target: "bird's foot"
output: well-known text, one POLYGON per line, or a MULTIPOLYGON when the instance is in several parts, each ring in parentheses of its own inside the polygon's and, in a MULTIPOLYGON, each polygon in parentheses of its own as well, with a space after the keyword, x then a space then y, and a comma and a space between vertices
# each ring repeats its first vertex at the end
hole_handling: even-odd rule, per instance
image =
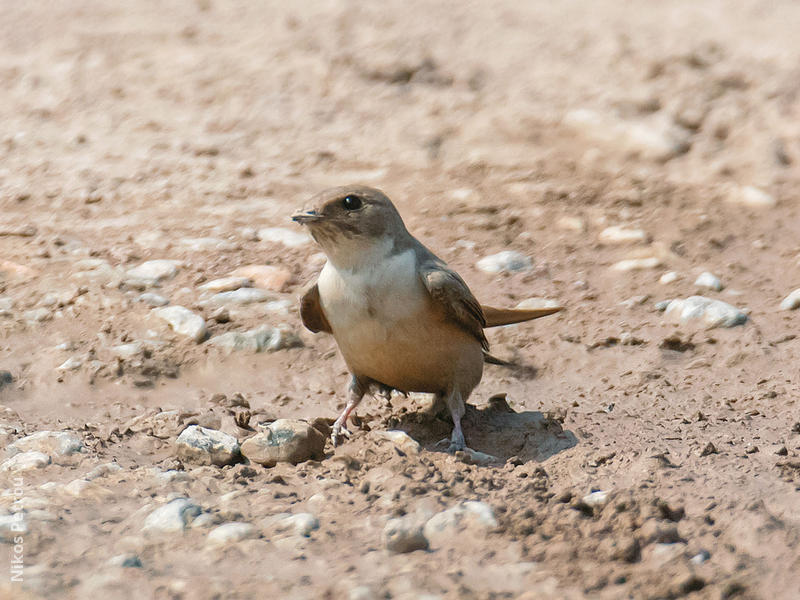
POLYGON ((435 443, 434 448, 442 450, 446 450, 449 454, 454 454, 459 451, 462 451, 467 449, 464 439, 458 440, 454 440, 450 438, 445 438, 435 443))
POLYGON ((331 434, 331 440, 334 447, 338 446, 341 440, 340 437, 351 438, 352 433, 337 420, 332 427, 331 434))

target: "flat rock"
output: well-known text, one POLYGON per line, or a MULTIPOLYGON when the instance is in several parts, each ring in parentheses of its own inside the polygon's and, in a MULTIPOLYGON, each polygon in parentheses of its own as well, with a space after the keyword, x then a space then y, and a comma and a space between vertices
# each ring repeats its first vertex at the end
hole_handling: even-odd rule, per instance
POLYGON ((314 458, 322 458, 326 438, 318 431, 304 421, 288 419, 280 419, 268 425, 265 430, 244 441, 241 446, 241 453, 251 461, 267 466, 273 466, 279 462, 288 462, 294 464, 314 458))
POLYGON ((290 229, 277 227, 259 229, 257 236, 260 241, 278 243, 291 248, 298 247, 308 244, 311 240, 307 235, 290 229))
POLYGON ((730 188, 726 196, 726 200, 731 203, 754 208, 767 208, 774 207, 777 203, 774 197, 754 186, 735 186, 730 188))
POLYGON ((51 460, 50 456, 44 453, 36 451, 27 451, 25 452, 20 452, 0 463, 0 472, 19 472, 43 468, 50 464, 51 460))
POLYGON ((141 302, 149 306, 154 307, 160 307, 165 306, 169 304, 169 300, 165 297, 151 292, 146 292, 139 295, 136 299, 137 302, 141 302))
POLYGON ((37 432, 22 438, 9 445, 6 450, 9 456, 13 456, 19 453, 31 451, 36 451, 51 456, 68 456, 83 451, 83 443, 82 438, 73 432, 65 431, 48 431, 46 430, 37 432))
POLYGON ((216 527, 209 532, 207 538, 207 544, 215 546, 220 546, 241 541, 247 539, 253 538, 258 536, 257 530, 252 524, 244 522, 229 522, 216 527))
POLYGON ((265 302, 269 300, 274 296, 265 290, 257 288, 242 287, 238 289, 214 294, 211 298, 211 302, 218 304, 238 304, 242 305, 256 303, 265 302))
POLYGON ((199 343, 204 340, 207 334, 207 330, 205 322, 203 318, 190 310, 182 306, 176 305, 160 308, 152 309, 152 314, 158 318, 166 322, 176 333, 190 338, 199 343))
POLYGON ((780 304, 780 310, 794 310, 800 307, 800 287, 789 294, 780 304))
POLYGON ((111 347, 111 352, 114 357, 124 360, 128 360, 142 354, 145 346, 140 342, 133 342, 129 343, 123 344, 111 347))
POLYGON ((240 447, 237 439, 233 436, 223 432, 195 425, 191 425, 184 430, 176 440, 178 458, 184 461, 198 464, 222 466, 235 463, 240 457, 240 447))
POLYGON ((206 291, 215 293, 231 291, 237 290, 241 288, 248 288, 253 286, 253 280, 247 277, 239 276, 231 276, 210 281, 198 287, 202 291, 206 291))
POLYGON ((231 272, 230 276, 237 277, 245 277, 253 281, 256 287, 276 292, 283 292, 292 280, 292 275, 290 271, 281 267, 270 265, 263 265, 253 264, 240 267, 231 272))
POLYGON ((707 328, 724 327, 732 327, 743 324, 747 321, 747 315, 735 307, 722 301, 699 296, 692 296, 685 299, 675 299, 670 301, 665 310, 665 316, 668 320, 682 324, 696 323, 707 328))
POLYGON ((265 325, 255 329, 243 332, 227 332, 211 338, 208 343, 228 352, 241 351, 261 352, 265 350, 271 352, 287 348, 298 347, 303 345, 298 335, 286 327, 273 327, 265 325))
POLYGON ((530 270, 532 266, 532 262, 530 258, 516 251, 511 250, 507 250, 482 258, 476 263, 476 267, 481 271, 492 274, 496 274, 506 272, 522 272, 530 270))
POLYGON ((172 278, 176 276, 181 262, 176 260, 170 260, 161 259, 147 261, 131 269, 126 272, 125 280, 136 287, 140 286, 149 287, 157 285, 164 281, 172 278))
POLYGON ((600 242, 611 244, 620 244, 647 243, 649 239, 648 233, 641 229, 630 229, 619 226, 609 226, 600 232, 598 238, 600 242))
POLYGON ((662 265, 661 260, 657 257, 646 257, 642 258, 635 258, 622 260, 612 265, 611 269, 620 272, 626 272, 636 270, 654 269, 662 265))
POLYGON ((410 517, 389 519, 386 524, 383 531, 384 545, 391 553, 407 553, 419 550, 427 550, 429 546, 429 542, 424 533, 422 525, 410 517))
POLYGON ((156 509, 146 517, 143 527, 143 531, 149 533, 172 533, 181 532, 186 529, 193 519, 199 515, 202 511, 201 507, 195 504, 187 498, 178 498, 156 509))
POLYGON ((707 271, 700 274, 694 282, 694 286, 707 288, 716 291, 720 291, 724 288, 720 278, 707 271))

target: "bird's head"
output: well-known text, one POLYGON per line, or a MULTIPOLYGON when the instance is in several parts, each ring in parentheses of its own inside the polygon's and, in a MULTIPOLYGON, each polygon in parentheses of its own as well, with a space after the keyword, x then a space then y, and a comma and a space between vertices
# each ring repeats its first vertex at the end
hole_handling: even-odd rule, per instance
POLYGON ((292 217, 294 221, 308 227, 311 235, 322 248, 329 260, 339 267, 350 268, 372 259, 377 260, 393 249, 396 241, 408 233, 401 217, 390 199, 381 190, 359 185, 350 185, 326 190, 313 197, 309 203, 313 208, 296 212, 292 217))

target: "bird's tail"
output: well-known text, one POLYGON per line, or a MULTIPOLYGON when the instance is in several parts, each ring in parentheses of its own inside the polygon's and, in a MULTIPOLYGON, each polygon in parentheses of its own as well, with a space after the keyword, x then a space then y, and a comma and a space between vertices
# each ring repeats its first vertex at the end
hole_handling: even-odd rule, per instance
POLYGON ((515 367, 519 366, 515 363, 503 360, 485 351, 483 353, 483 358, 485 363, 491 364, 508 367, 515 367))
POLYGON ((508 309, 497 308, 483 305, 482 308, 486 323, 485 327, 492 327, 505 325, 528 321, 549 315, 563 310, 563 307, 553 307, 528 309, 524 308, 508 309))

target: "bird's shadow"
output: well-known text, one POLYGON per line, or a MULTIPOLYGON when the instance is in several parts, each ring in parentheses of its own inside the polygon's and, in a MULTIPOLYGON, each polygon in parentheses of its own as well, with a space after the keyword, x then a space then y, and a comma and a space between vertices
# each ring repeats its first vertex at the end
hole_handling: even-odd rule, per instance
MULTIPOLYGON (((489 404, 479 408, 468 404, 462 422, 463 431, 469 448, 498 458, 504 461, 514 457, 521 462, 542 461, 562 451, 577 446, 577 438, 572 432, 563 428, 562 419, 536 411, 517 412, 508 405, 504 397, 490 398, 489 404)), ((399 417, 393 428, 403 430, 427 449, 445 451, 448 446, 440 444, 441 440, 449 438, 452 431, 452 421, 441 413, 409 412, 399 417)))

